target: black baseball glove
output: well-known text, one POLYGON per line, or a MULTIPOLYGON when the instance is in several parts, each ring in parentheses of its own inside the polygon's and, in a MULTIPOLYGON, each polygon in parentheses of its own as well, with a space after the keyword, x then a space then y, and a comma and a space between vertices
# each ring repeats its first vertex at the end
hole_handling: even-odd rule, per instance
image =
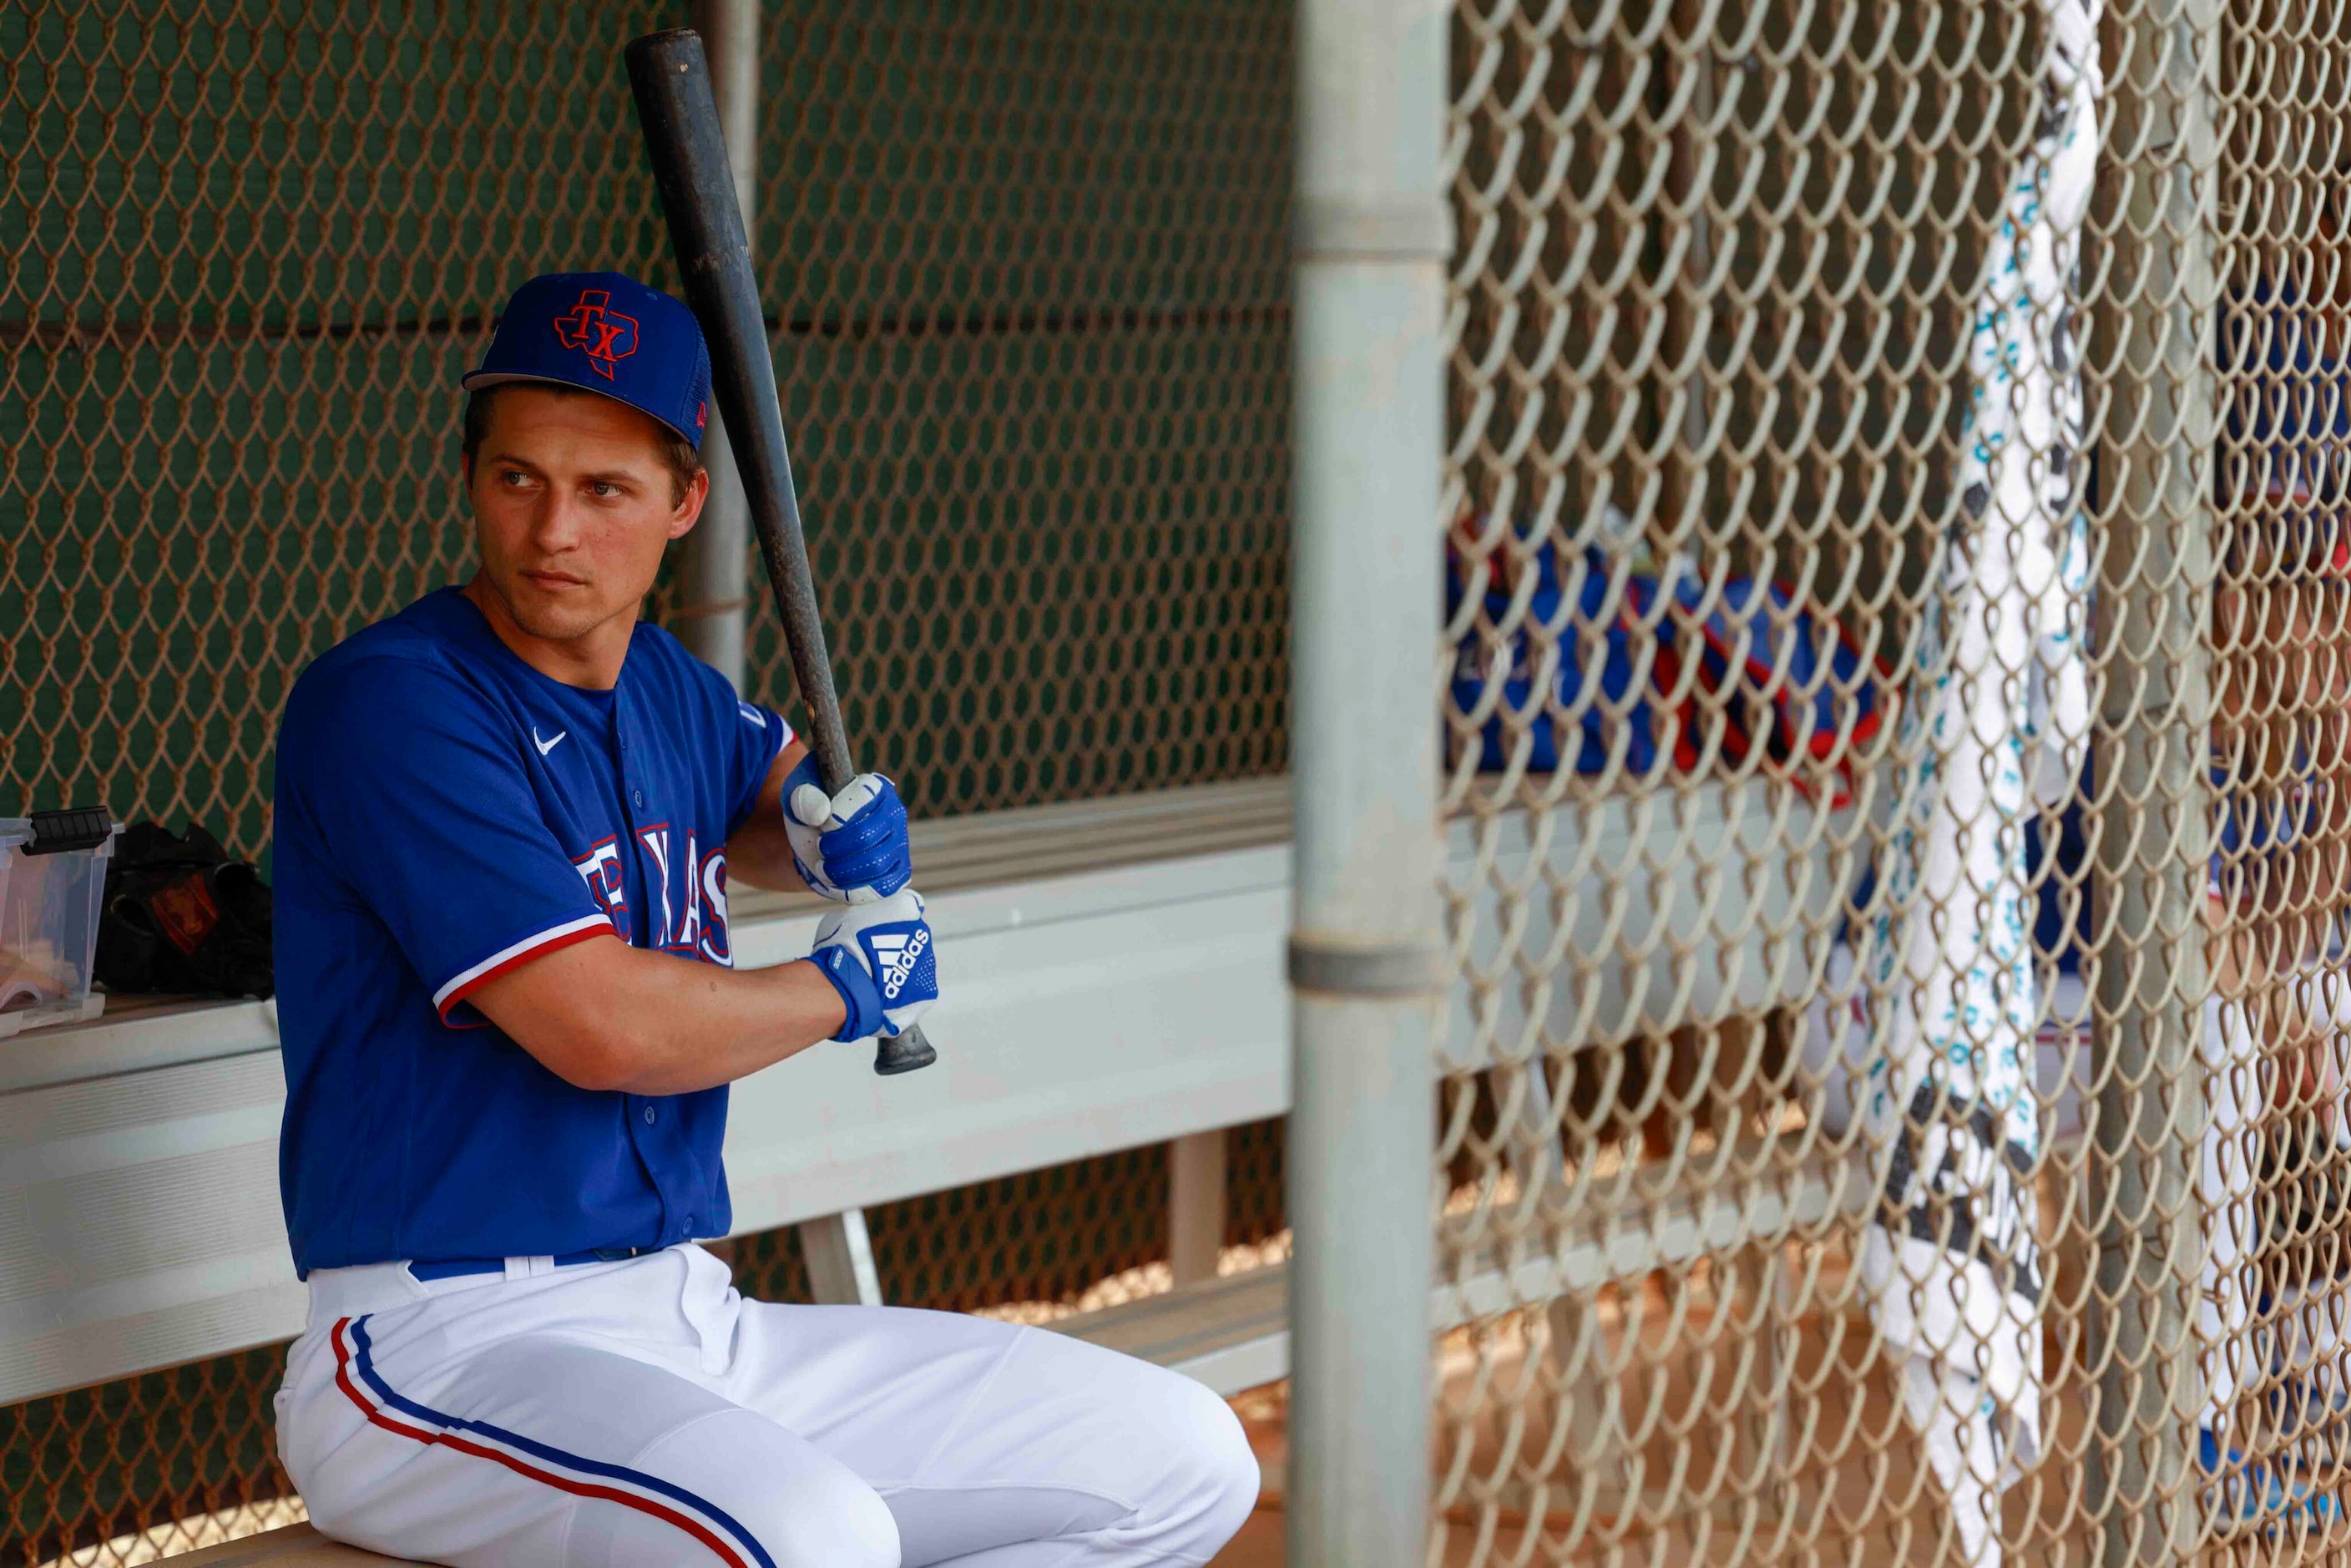
POLYGON ((212 834, 192 823, 178 836, 153 821, 129 826, 117 843, 109 871, 95 964, 96 978, 111 992, 188 994, 267 998, 273 994, 271 891, 251 862, 233 859, 212 834))

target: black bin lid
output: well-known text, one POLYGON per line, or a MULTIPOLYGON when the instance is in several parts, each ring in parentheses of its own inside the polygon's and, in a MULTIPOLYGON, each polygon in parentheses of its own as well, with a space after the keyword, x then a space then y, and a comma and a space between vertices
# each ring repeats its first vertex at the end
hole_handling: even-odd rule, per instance
POLYGON ((103 808, 87 807, 34 812, 29 818, 31 839, 21 850, 26 855, 40 855, 93 849, 105 842, 114 831, 110 814, 103 808))

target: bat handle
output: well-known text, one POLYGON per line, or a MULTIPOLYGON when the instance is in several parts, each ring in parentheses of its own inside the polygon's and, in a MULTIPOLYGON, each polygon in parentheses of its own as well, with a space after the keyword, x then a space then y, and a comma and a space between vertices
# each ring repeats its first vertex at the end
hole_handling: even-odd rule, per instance
POLYGON ((936 1051, 928 1043, 918 1024, 897 1036, 877 1036, 877 1052, 874 1070, 880 1075, 894 1075, 928 1066, 936 1060, 936 1051))

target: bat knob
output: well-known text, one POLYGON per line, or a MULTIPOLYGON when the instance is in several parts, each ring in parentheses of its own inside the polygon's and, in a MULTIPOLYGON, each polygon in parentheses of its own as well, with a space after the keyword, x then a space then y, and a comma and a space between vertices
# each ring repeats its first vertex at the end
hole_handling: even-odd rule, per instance
POLYGON ((877 1052, 874 1069, 879 1075, 896 1075, 926 1067, 936 1061, 937 1054, 917 1026, 898 1036, 883 1036, 876 1038, 877 1052))

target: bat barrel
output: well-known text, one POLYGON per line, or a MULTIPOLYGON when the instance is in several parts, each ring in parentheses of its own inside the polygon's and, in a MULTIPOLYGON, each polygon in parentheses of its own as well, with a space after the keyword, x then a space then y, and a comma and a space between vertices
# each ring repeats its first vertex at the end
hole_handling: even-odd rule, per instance
MULTIPOLYGON (((832 677, 795 493, 758 286, 701 39, 692 29, 674 29, 636 38, 626 48, 626 66, 687 301, 702 326, 712 361, 712 386, 744 484, 747 501, 787 634, 796 681, 810 719, 810 744, 826 790, 838 793, 855 775, 832 677)), ((877 1040, 876 1072, 887 1075, 914 1071, 936 1060, 918 1028, 877 1040)))
POLYGON ((808 560, 758 287, 700 37, 688 28, 642 37, 626 47, 626 61, 642 127, 688 304, 703 326, 712 362, 712 386, 743 481, 747 501, 787 633, 797 684, 810 719, 809 740, 826 789, 838 792, 854 777, 808 560))

